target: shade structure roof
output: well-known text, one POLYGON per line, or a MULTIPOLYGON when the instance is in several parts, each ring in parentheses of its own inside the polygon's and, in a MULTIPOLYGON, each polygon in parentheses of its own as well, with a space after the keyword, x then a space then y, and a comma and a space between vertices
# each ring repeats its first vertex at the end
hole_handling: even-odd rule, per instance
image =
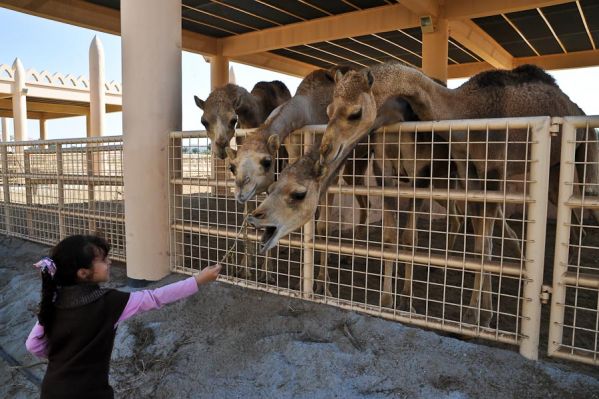
MULTIPOLYGON (((185 49, 207 55, 223 55, 235 61, 302 76, 312 69, 342 63, 366 66, 388 61, 399 61, 417 67, 422 66, 422 34, 419 17, 430 16, 434 21, 440 18, 447 19, 449 28, 448 59, 448 77, 465 77, 491 67, 509 68, 526 63, 534 63, 548 69, 566 68, 599 65, 599 0, 400 0, 284 0, 182 0, 183 45, 185 49)), ((47 0, 41 6, 26 0, 9 0, 3 2, 6 7, 114 33, 119 33, 120 0, 69 0, 70 12, 62 12, 58 0, 47 0), (85 16, 86 12, 103 14, 97 21, 85 16)))
MULTIPOLYGON (((88 79, 82 76, 78 77, 56 73, 51 74, 45 71, 40 72, 30 69, 25 72, 25 87, 27 91, 27 119, 52 119, 86 115, 90 114, 90 84, 88 79)), ((15 71, 12 66, 0 63, 0 117, 13 117, 13 103, 12 98, 14 89, 15 71)), ((122 110, 122 88, 119 82, 106 82, 104 86, 105 92, 105 112, 118 112, 122 110)))

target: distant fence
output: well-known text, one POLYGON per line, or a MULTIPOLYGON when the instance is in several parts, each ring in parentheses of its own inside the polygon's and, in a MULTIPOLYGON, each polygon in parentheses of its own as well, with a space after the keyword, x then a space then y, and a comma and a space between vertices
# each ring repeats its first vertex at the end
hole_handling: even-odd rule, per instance
POLYGON ((52 245, 68 235, 96 233, 108 239, 112 246, 112 256, 116 259, 125 260, 125 245, 122 158, 122 136, 96 138, 0 143, 0 171, 2 178, 0 213, 0 232, 10 235, 52 245))

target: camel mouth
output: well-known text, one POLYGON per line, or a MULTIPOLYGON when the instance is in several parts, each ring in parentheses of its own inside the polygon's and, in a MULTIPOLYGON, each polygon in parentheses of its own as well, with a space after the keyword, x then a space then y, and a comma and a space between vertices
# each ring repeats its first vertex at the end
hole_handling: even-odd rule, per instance
POLYGON ((263 254, 275 246, 278 241, 278 228, 275 226, 266 226, 262 229, 264 230, 260 240, 261 245, 260 248, 260 253, 263 254))
POLYGON ((244 204, 249 200, 255 196, 257 189, 257 185, 255 184, 252 189, 251 191, 245 193, 239 192, 237 194, 237 200, 239 204, 244 204))
POLYGON ((213 155, 217 157, 219 159, 224 160, 227 158, 227 154, 225 148, 221 147, 214 147, 213 150, 213 155))

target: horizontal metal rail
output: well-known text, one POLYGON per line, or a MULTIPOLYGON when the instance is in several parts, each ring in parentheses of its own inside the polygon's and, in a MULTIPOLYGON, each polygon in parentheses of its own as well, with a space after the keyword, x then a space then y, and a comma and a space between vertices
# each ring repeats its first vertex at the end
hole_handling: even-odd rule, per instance
POLYGON ((124 181, 122 176, 102 176, 80 175, 61 175, 37 173, 8 173, 4 175, 10 178, 19 178, 32 179, 28 182, 32 185, 47 184, 55 184, 59 182, 83 185, 90 183, 101 186, 123 186, 124 181))
MULTIPOLYGON (((358 256, 395 261, 406 263, 413 263, 444 267, 457 270, 466 270, 476 272, 485 272, 526 279, 526 272, 519 264, 511 262, 504 262, 484 261, 449 255, 445 256, 414 252, 406 250, 388 251, 369 248, 368 246, 359 244, 350 245, 326 243, 317 239, 313 242, 306 242, 296 239, 282 238, 279 242, 281 246, 290 246, 296 248, 309 248, 319 251, 327 251, 341 255, 358 256)), ((224 238, 234 238, 238 237, 238 232, 230 229, 221 229, 182 223, 174 223, 170 227, 179 231, 192 232, 224 238)), ((248 240, 256 242, 260 241, 260 236, 255 233, 247 233, 248 240)))

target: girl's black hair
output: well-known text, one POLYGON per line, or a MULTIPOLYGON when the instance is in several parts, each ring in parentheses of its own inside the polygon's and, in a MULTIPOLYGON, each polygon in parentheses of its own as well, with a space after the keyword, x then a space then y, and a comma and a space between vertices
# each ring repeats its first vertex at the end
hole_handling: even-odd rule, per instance
POLYGON ((77 284, 77 271, 81 268, 88 269, 92 267, 93 261, 97 256, 106 257, 110 250, 110 245, 106 240, 98 236, 86 235, 74 235, 66 238, 59 242, 50 252, 50 257, 56 265, 56 272, 53 277, 47 272, 42 272, 42 290, 38 316, 39 323, 43 326, 46 334, 51 330, 54 312, 54 307, 53 303, 57 292, 58 287, 73 285, 77 284))

